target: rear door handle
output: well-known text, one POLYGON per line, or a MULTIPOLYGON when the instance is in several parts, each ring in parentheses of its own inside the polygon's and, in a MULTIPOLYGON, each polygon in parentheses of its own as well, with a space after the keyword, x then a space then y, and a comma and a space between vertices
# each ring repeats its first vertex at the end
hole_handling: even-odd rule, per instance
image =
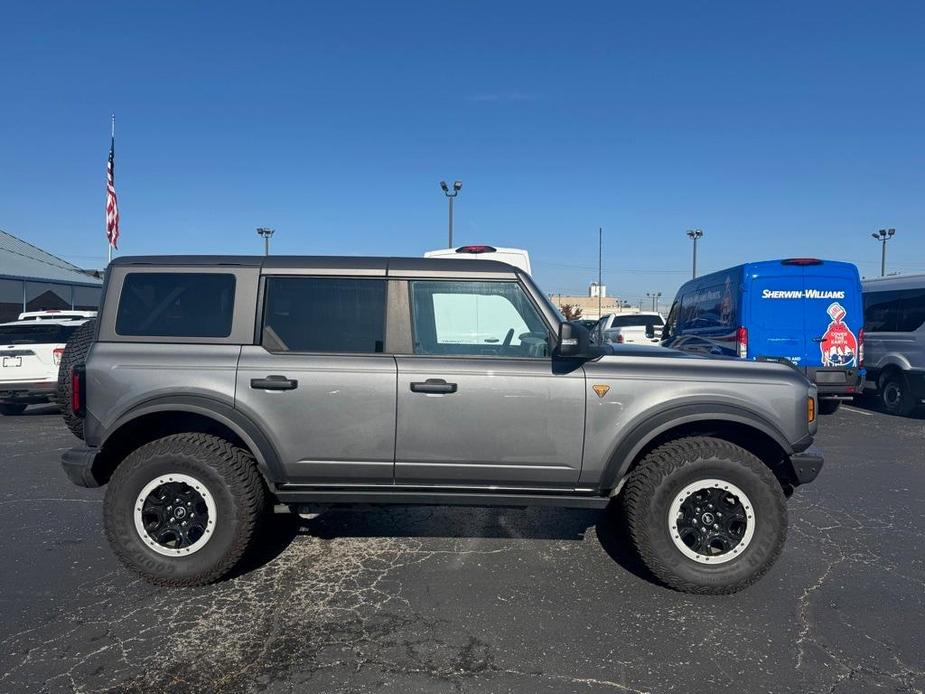
POLYGON ((457 392, 457 383, 449 383, 443 379, 428 379, 423 382, 410 382, 410 388, 412 392, 416 392, 438 394, 445 394, 457 392))
POLYGON ((818 337, 811 338, 813 342, 819 343, 823 341, 824 337, 825 336, 816 336, 818 337))
POLYGON ((298 381, 294 379, 290 379, 281 375, 271 375, 264 378, 259 378, 251 379, 250 384, 251 389, 270 390, 295 390, 298 386, 298 381))

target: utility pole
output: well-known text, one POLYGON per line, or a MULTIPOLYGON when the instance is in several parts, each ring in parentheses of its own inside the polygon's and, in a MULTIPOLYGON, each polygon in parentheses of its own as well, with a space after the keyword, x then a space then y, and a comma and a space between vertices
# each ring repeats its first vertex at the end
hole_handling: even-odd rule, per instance
POLYGON ((440 186, 448 200, 448 248, 453 248, 453 234, 454 212, 454 199, 458 194, 462 187, 462 181, 456 180, 453 184, 452 191, 444 180, 440 182, 440 186))
POLYGON ((888 240, 892 239, 896 232, 895 228, 890 228, 888 229, 880 229, 878 233, 873 233, 871 237, 881 242, 882 249, 881 256, 881 277, 886 275, 885 269, 886 267, 886 244, 888 240))
POLYGON ((687 236, 693 240, 693 261, 692 278, 697 278, 697 245, 698 239, 702 238, 704 232, 699 229, 693 229, 686 232, 687 236))
POLYGON ((599 262, 598 285, 598 319, 602 318, 602 269, 602 227, 599 227, 599 262))
POLYGON ((269 246, 270 238, 275 232, 275 230, 269 228, 261 227, 257 229, 258 235, 264 238, 265 244, 265 256, 269 256, 269 246))

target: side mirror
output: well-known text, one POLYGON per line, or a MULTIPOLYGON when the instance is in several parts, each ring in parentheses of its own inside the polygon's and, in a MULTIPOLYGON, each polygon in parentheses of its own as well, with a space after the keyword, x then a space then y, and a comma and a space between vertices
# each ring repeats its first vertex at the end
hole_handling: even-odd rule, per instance
POLYGON ((556 352, 558 356, 567 357, 579 356, 587 352, 590 341, 590 335, 588 330, 583 325, 567 322, 563 322, 560 327, 556 352))

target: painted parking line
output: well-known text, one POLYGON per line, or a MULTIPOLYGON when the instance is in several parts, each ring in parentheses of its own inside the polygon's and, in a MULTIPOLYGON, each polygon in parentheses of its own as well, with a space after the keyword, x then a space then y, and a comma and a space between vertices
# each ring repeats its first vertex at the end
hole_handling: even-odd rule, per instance
POLYGON ((866 416, 874 416, 874 413, 869 412, 852 407, 843 405, 841 409, 859 414, 866 416))

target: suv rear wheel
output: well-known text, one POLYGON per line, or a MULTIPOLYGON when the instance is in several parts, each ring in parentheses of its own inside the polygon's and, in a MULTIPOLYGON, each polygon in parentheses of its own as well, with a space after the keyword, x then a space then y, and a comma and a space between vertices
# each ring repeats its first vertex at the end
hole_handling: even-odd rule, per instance
POLYGON ((761 461, 743 448, 722 440, 706 437, 690 437, 666 443, 649 453, 631 473, 624 492, 624 508, 631 539, 644 563, 657 578, 676 590, 704 594, 727 594, 743 589, 760 578, 772 565, 780 553, 787 534, 787 514, 784 493, 777 479, 761 461))
POLYGON ((220 437, 198 433, 184 433, 165 437, 142 446, 130 454, 117 468, 108 487, 104 503, 104 521, 107 537, 117 556, 130 569, 152 583, 165 586, 191 586, 204 585, 220 579, 232 569, 251 544, 260 517, 265 508, 266 491, 251 455, 220 437))

